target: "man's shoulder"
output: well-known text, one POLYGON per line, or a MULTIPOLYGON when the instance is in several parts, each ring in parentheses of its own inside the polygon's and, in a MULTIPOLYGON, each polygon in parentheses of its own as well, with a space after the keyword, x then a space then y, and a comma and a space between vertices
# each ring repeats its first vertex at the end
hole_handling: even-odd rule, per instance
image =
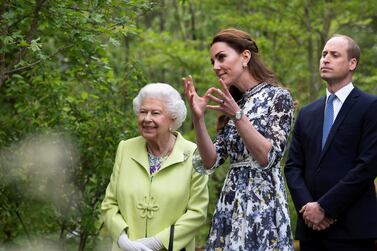
POLYGON ((354 91, 356 95, 360 95, 362 98, 362 100, 364 100, 368 102, 375 102, 376 99, 377 101, 377 95, 358 89, 360 88, 355 87, 353 91, 354 91))
POLYGON ((301 109, 302 112, 311 111, 318 109, 320 106, 324 104, 324 98, 323 96, 313 101, 308 104, 304 105, 301 109))

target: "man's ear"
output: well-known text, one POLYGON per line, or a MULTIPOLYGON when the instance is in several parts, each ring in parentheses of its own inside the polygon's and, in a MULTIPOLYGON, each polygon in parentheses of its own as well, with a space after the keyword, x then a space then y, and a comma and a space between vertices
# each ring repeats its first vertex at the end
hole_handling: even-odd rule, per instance
POLYGON ((357 65, 357 63, 358 63, 356 58, 351 58, 351 60, 349 62, 349 68, 352 72, 353 71, 356 69, 357 65))

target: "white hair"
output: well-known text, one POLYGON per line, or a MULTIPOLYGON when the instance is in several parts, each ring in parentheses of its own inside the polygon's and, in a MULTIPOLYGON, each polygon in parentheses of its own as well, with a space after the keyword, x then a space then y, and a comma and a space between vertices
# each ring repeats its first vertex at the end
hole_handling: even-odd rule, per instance
POLYGON ((177 90, 170 85, 165 83, 150 83, 145 86, 140 90, 138 94, 133 100, 133 108, 135 113, 138 114, 140 111, 140 107, 142 103, 145 98, 154 98, 162 101, 165 105, 168 113, 172 119, 174 119, 172 130, 177 130, 182 124, 185 119, 187 114, 187 110, 183 100, 177 90))

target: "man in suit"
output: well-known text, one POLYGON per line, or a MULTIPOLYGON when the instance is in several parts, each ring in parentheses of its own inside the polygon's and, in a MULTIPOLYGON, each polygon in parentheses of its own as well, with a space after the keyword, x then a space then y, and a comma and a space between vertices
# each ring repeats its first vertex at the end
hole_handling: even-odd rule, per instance
POLYGON ((359 46, 348 36, 340 35, 334 35, 325 44, 320 61, 320 76, 327 83, 326 96, 319 99, 302 108, 296 121, 287 161, 285 167, 285 175, 298 215, 296 234, 296 239, 300 240, 300 251, 341 251, 374 251, 374 241, 377 237, 377 202, 374 181, 377 175, 377 96, 365 93, 353 86, 352 76, 359 62, 360 52, 359 46))

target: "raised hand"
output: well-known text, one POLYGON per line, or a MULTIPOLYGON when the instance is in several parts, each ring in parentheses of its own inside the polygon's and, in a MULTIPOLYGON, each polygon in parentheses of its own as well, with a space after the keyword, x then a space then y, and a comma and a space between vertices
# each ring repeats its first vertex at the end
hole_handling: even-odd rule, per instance
POLYGON ((227 87, 222 79, 219 79, 220 85, 221 83, 222 88, 220 89, 213 87, 209 88, 206 93, 207 97, 211 100, 219 104, 217 105, 207 105, 207 108, 213 110, 219 111, 228 116, 229 117, 233 117, 240 109, 238 105, 227 88, 227 87))
POLYGON ((190 107, 192 112, 193 118, 197 120, 204 117, 205 109, 206 111, 206 106, 209 100, 209 99, 206 94, 202 97, 199 96, 196 91, 194 85, 193 80, 191 75, 190 75, 186 78, 182 78, 182 80, 185 92, 186 97, 190 105, 190 107))

